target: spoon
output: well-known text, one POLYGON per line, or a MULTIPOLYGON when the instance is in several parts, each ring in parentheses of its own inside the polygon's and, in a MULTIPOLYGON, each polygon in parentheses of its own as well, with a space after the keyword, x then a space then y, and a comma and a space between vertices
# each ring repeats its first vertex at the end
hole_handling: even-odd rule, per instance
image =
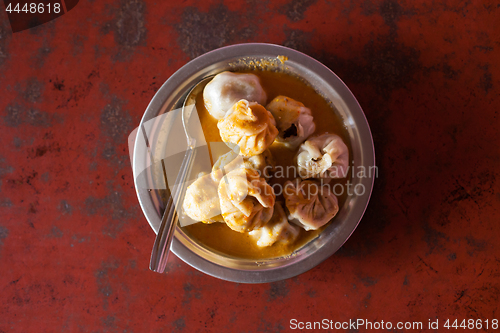
MULTIPOLYGON (((189 133, 188 126, 188 122, 195 107, 186 107, 189 105, 195 104, 197 95, 203 90, 203 84, 214 77, 215 74, 204 78, 192 87, 182 105, 182 121, 187 141, 187 147, 180 169, 179 173, 176 178, 175 184, 177 184, 176 190, 172 193, 168 200, 152 250, 150 262, 150 269, 155 272, 164 273, 167 264, 171 245, 178 220, 178 213, 182 196, 185 191, 186 183, 187 178, 192 168, 196 150, 196 139, 189 133)), ((162 160, 162 165, 166 182, 166 175, 164 161, 162 160)))

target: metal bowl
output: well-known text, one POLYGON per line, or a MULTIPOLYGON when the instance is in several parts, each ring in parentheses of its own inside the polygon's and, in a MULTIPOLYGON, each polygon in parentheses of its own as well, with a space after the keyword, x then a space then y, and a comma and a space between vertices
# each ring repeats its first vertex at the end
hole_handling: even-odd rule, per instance
MULTIPOLYGON (((351 142, 353 167, 363 167, 367 170, 375 165, 374 147, 370 129, 364 114, 356 99, 344 83, 328 68, 316 60, 300 52, 284 47, 272 44, 252 43, 224 47, 207 53, 189 62, 170 77, 156 93, 146 110, 139 128, 147 122, 156 134, 148 139, 152 149, 165 149, 165 145, 173 144, 172 139, 165 138, 165 132, 170 137, 179 129, 158 119, 164 119, 160 115, 180 107, 189 89, 204 77, 227 70, 234 70, 242 66, 252 66, 267 69, 279 68, 301 78, 310 84, 332 104, 344 122, 351 142), (277 56, 283 56, 289 59, 283 65, 277 56)), ((334 223, 329 224, 320 235, 289 256, 279 258, 254 260, 234 258, 216 253, 192 240, 178 225, 171 249, 182 260, 193 267, 211 276, 230 281, 248 283, 263 283, 286 279, 302 273, 314 267, 337 251, 355 230, 367 207, 373 186, 374 177, 354 178, 350 180, 354 186, 361 183, 366 191, 360 195, 349 196, 337 215, 334 223)), ((150 158, 148 152, 137 148, 137 139, 133 157, 133 166, 136 190, 142 210, 153 230, 157 233, 163 210, 160 190, 149 190, 156 187, 150 183, 155 182, 154 169, 140 174, 150 158)), ((174 143, 181 151, 186 142, 181 128, 181 137, 174 143)), ((142 134, 139 130, 137 138, 142 134)))

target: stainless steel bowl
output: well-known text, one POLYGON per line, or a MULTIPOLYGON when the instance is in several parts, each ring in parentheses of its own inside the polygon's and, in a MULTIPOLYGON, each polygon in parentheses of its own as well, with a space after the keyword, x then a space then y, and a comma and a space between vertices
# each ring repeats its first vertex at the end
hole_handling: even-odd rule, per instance
MULTIPOLYGON (((157 116, 180 107, 188 90, 201 79, 209 75, 246 66, 266 67, 272 68, 277 66, 293 75, 296 75, 308 82, 332 104, 344 122, 351 141, 353 166, 369 168, 375 165, 374 147, 370 129, 364 114, 356 99, 344 83, 328 68, 314 59, 300 52, 284 47, 271 44, 252 43, 224 47, 207 53, 189 62, 170 77, 157 92, 147 108, 141 121, 141 125, 153 119, 155 136, 153 140, 150 138, 151 149, 165 149, 165 145, 176 144, 181 151, 185 142, 182 131, 179 141, 163 137, 177 135, 178 128, 173 128, 171 124, 154 120, 163 118, 157 116), (289 58, 283 66, 276 56, 283 56, 289 58)), ((289 256, 272 259, 255 260, 231 258, 214 252, 195 242, 178 226, 175 232, 175 238, 172 244, 172 251, 187 264, 211 276, 230 281, 248 283, 263 283, 286 279, 302 273, 314 267, 337 251, 355 230, 367 207, 373 186, 374 178, 352 178, 352 185, 362 184, 365 189, 364 194, 357 196, 349 196, 332 224, 328 225, 319 236, 289 256)), ((147 190, 146 187, 155 188, 155 176, 152 170, 138 176, 149 158, 148 152, 136 148, 133 157, 133 165, 136 189, 141 207, 151 227, 157 233, 163 209, 159 190, 147 190)))

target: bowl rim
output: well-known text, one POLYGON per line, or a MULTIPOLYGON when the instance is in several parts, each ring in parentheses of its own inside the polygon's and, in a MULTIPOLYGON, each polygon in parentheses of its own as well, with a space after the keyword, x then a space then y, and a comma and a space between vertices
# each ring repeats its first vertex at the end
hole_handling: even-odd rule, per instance
MULTIPOLYGON (((360 145, 366 150, 362 157, 366 161, 365 165, 375 166, 375 151, 371 131, 365 115, 358 101, 347 86, 333 71, 317 60, 301 52, 279 45, 264 43, 245 43, 222 47, 206 53, 188 62, 169 77, 153 97, 145 111, 139 126, 148 120, 160 114, 163 107, 166 103, 167 98, 184 82, 201 70, 226 59, 243 58, 251 56, 268 57, 285 56, 299 63, 312 72, 320 79, 328 83, 339 95, 348 107, 351 115, 356 116, 356 123, 361 141, 360 145)), ((356 202, 359 207, 358 211, 351 213, 348 217, 356 221, 347 237, 336 247, 323 246, 315 250, 313 254, 302 259, 293 261, 292 264, 259 270, 244 270, 232 268, 217 264, 198 255, 189 249, 180 239, 184 232, 177 226, 171 249, 180 259, 197 270, 214 277, 229 281, 244 283, 263 283, 287 279, 305 272, 321 263, 335 253, 350 237, 359 224, 367 208, 374 184, 373 176, 366 184, 370 188, 356 202)), ((132 161, 132 165, 134 172, 134 184, 141 208, 152 229, 157 233, 160 217, 158 212, 153 209, 151 195, 146 191, 140 191, 135 175, 139 162, 135 145, 132 161)), ((136 146, 140 140, 135 140, 136 146)), ((136 135, 141 135, 140 131, 136 135)))

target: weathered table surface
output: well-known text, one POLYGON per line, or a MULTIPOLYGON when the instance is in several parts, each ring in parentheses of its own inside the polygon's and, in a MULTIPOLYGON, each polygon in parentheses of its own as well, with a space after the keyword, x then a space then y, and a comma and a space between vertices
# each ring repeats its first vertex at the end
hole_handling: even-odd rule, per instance
POLYGON ((373 321, 419 321, 455 319, 500 319, 498 310, 500 281, 500 144, 498 112, 500 108, 500 6, 497 1, 334 1, 316 0, 270 1, 146 1, 140 0, 94 1, 86 0, 60 18, 33 29, 12 34, 3 7, 0 16, 0 262, 0 332, 227 332, 290 331, 290 320, 303 321, 366 319, 373 321), (366 114, 374 136, 379 174, 367 213, 356 231, 339 252, 305 274, 280 282, 258 285, 235 284, 208 277, 174 258, 168 275, 157 275, 147 269, 154 236, 139 208, 134 189, 126 136, 137 125, 149 101, 165 80, 189 60, 214 48, 241 42, 267 42, 289 46, 317 58, 339 75, 355 94, 366 114))

